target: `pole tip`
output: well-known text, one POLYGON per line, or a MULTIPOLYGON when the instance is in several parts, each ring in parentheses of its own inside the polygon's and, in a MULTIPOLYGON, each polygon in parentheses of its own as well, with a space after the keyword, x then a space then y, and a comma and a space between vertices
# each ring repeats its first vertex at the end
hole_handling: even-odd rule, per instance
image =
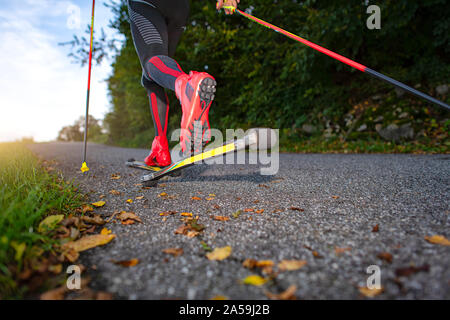
POLYGON ((89 171, 89 167, 88 169, 86 162, 83 162, 82 166, 80 170, 84 173, 88 171, 89 171))

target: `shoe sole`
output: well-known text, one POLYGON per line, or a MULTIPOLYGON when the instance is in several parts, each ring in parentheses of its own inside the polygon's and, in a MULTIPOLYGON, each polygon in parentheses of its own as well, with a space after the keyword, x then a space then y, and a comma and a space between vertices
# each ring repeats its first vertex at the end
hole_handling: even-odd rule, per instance
MULTIPOLYGON (((201 101, 200 105, 205 107, 201 114, 200 119, 202 117, 204 112, 207 111, 215 97, 216 87, 217 83, 214 79, 207 77, 201 81, 198 91, 199 96, 201 101)), ((195 148, 201 140, 202 142, 202 148, 204 148, 208 142, 203 142, 202 140, 204 133, 210 128, 202 128, 202 134, 198 137, 194 137, 194 134, 191 133, 191 147, 192 145, 191 152, 193 153, 195 148)), ((198 119, 194 120, 197 121, 198 119)))

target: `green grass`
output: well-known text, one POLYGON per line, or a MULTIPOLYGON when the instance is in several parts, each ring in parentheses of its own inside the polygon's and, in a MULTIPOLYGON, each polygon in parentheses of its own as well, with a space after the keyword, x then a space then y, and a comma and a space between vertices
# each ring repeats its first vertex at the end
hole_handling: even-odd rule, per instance
POLYGON ((43 256, 51 250, 55 241, 48 235, 44 235, 37 232, 38 224, 48 215, 58 213, 67 214, 80 206, 82 198, 73 185, 65 182, 56 174, 49 173, 23 143, 0 143, 0 299, 22 297, 29 289, 18 280, 20 274, 25 268, 34 269, 39 266, 34 264, 38 258, 43 256))

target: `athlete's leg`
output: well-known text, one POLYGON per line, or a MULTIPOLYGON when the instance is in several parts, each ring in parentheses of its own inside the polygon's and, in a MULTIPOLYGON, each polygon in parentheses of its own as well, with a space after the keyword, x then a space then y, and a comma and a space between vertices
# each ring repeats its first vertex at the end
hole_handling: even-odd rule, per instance
MULTIPOLYGON (((158 11, 150 4, 143 1, 139 1, 129 0, 128 2, 131 25, 131 30, 135 46, 137 52, 142 66, 152 57, 156 55, 168 55, 168 40, 167 27, 164 19, 158 11)), ((142 84, 147 91, 149 99, 150 107, 155 129, 155 138, 152 144, 152 149, 150 154, 144 161, 149 165, 168 166, 171 162, 167 138, 167 127, 169 107, 168 100, 163 88, 147 76, 147 72, 143 70, 142 84)))

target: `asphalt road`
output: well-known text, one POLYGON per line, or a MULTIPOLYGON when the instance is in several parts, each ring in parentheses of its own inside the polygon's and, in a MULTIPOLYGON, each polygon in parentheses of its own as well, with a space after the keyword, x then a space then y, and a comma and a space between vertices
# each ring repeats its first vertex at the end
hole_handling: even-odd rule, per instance
POLYGON ((54 159, 67 180, 74 179, 93 201, 98 201, 103 194, 106 205, 96 211, 106 217, 118 210, 134 211, 144 223, 135 225, 107 224, 117 237, 108 245, 90 250, 82 254, 81 261, 92 277, 94 288, 108 291, 123 299, 209 299, 219 295, 234 299, 266 299, 265 290, 277 294, 292 285, 297 286, 296 295, 298 299, 364 299, 358 288, 366 285, 369 265, 379 265, 381 272, 381 283, 385 291, 374 299, 450 299, 450 247, 428 243, 424 236, 441 235, 450 238, 449 199, 450 155, 360 155, 280 154, 280 172, 272 176, 261 175, 259 165, 197 165, 186 170, 181 177, 172 177, 162 182, 163 186, 146 190, 136 185, 144 171, 125 167, 124 162, 129 158, 143 159, 147 150, 120 148, 91 144, 88 149, 90 173, 83 176, 80 171, 82 145, 77 143, 47 143, 30 146, 35 153, 48 160, 54 159), (273 280, 260 287, 243 284, 239 281, 252 274, 264 275, 260 271, 244 268, 241 263, 248 258, 278 262, 284 259, 306 260, 308 264, 299 270, 282 272, 273 280), (206 228, 201 235, 193 238, 173 233, 182 223, 180 214, 164 217, 159 214, 166 211, 192 212, 206 228), (222 261, 207 260, 201 240, 212 248, 232 246, 232 256, 222 261), (127 260, 134 258, 141 260, 136 267, 126 268, 113 264, 110 260, 127 260), (395 275, 399 268, 418 267, 426 270, 404 275, 395 275), (183 248, 184 253, 176 258, 163 252, 163 248, 183 248), (236 220, 231 213, 248 208, 264 209, 264 213, 244 212, 236 220), (377 256, 384 251, 392 254, 392 263, 388 263, 377 256), (230 221, 215 221, 211 215, 228 216, 230 221), (117 197, 108 192, 114 188, 123 194, 117 197), (119 174, 122 179, 112 180, 111 174, 119 174), (350 248, 341 253, 336 252, 336 248, 350 248), (162 192, 168 193, 169 198, 159 197, 162 192), (371 232, 376 224, 380 227, 378 232, 371 232), (132 204, 125 203, 127 199, 134 199, 132 204), (214 200, 205 200, 215 193, 214 200), (292 206, 305 211, 290 210, 292 206), (136 200, 136 196, 144 196, 143 200, 136 200), (314 257, 314 250, 321 257, 314 257))

